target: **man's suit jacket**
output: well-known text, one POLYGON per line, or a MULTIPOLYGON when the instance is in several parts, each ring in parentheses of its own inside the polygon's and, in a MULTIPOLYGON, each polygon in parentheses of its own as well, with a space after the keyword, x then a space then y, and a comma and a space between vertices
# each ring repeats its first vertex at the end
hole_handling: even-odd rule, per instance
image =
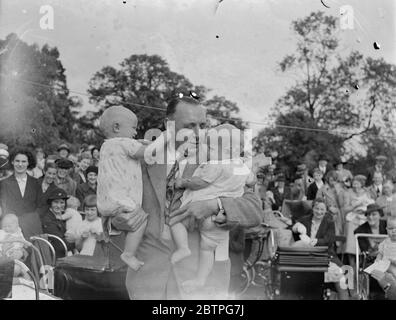
POLYGON ((285 186, 282 194, 280 193, 278 188, 274 188, 272 191, 274 196, 275 204, 275 206, 273 206, 273 210, 279 210, 282 208, 283 202, 285 199, 290 200, 291 198, 291 192, 290 188, 285 186))
POLYGON ((307 200, 312 200, 316 199, 316 195, 319 189, 318 188, 316 183, 314 182, 308 186, 308 187, 306 195, 307 195, 307 200))
POLYGON ((8 178, 2 181, 0 185, 0 200, 3 214, 8 213, 15 213, 18 217, 20 226, 25 237, 27 240, 30 236, 42 233, 41 223, 38 215, 36 211, 38 206, 40 190, 37 179, 27 175, 26 189, 23 198, 14 174, 8 178))
MULTIPOLYGON (((129 268, 127 273, 126 284, 130 297, 134 299, 172 299, 189 298, 179 290, 181 283, 195 277, 198 265, 199 241, 199 235, 197 231, 189 232, 189 247, 192 253, 190 257, 184 259, 172 267, 170 257, 175 249, 174 240, 161 238, 165 220, 164 212, 165 208, 167 165, 156 165, 147 166, 142 163, 143 195, 142 208, 148 215, 147 226, 142 240, 136 254, 137 258, 145 263, 137 272, 129 268)), ((240 198, 225 198, 221 200, 227 216, 226 227, 230 229, 236 226, 251 227, 258 225, 261 221, 261 202, 253 192, 247 192, 240 198)), ((230 261, 216 261, 212 272, 207 282, 221 292, 228 290, 230 277, 230 261)), ((193 170, 185 170, 183 177, 192 176, 193 170)))
MULTIPOLYGON (((373 167, 369 167, 367 170, 366 176, 367 176, 366 186, 370 186, 373 182, 373 179, 372 181, 375 171, 376 173, 376 168, 374 165, 373 167)), ((384 167, 382 170, 382 174, 385 181, 386 178, 386 173, 384 167)))
POLYGON ((378 196, 377 192, 377 188, 374 184, 370 185, 367 189, 367 191, 369 195, 373 200, 377 200, 378 197, 382 195, 382 192, 383 188, 382 188, 380 193, 378 196))

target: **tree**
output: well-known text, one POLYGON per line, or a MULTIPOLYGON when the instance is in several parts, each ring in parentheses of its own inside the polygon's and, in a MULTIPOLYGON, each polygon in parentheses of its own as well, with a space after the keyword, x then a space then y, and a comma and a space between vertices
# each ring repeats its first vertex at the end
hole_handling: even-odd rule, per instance
MULTIPOLYGON (((336 54, 339 42, 337 33, 336 18, 331 16, 325 16, 323 12, 314 12, 307 17, 294 21, 292 25, 297 37, 297 46, 296 53, 286 56, 279 64, 282 72, 296 71, 300 76, 294 85, 276 103, 276 112, 286 112, 297 109, 306 111, 319 127, 339 131, 348 131, 348 133, 342 133, 345 141, 370 129, 377 113, 386 114, 396 106, 395 96, 396 66, 387 63, 382 59, 365 58, 359 52, 353 51, 346 57, 336 54)), ((386 127, 387 119, 381 118, 382 125, 386 127)))
POLYGON ((297 47, 294 53, 286 56, 279 64, 280 72, 295 73, 297 77, 296 81, 276 103, 271 116, 275 123, 312 128, 329 131, 325 133, 292 130, 287 131, 276 127, 263 130, 256 140, 256 149, 262 149, 268 143, 279 149, 280 154, 284 153, 286 158, 294 164, 298 159, 302 160, 307 153, 317 148, 327 155, 338 155, 343 152, 342 144, 356 136, 373 134, 373 123, 385 133, 393 136, 393 122, 390 116, 396 105, 396 66, 388 63, 381 59, 365 58, 359 52, 354 51, 345 56, 337 54, 339 43, 335 17, 327 16, 322 12, 313 12, 307 17, 293 21, 292 27, 297 37, 297 47))
POLYGON ((210 90, 202 86, 193 85, 185 76, 171 71, 166 61, 157 55, 132 55, 121 62, 119 69, 107 66, 96 72, 90 82, 90 87, 88 91, 90 95, 90 101, 97 105, 98 110, 82 117, 80 123, 82 128, 88 129, 92 133, 97 133, 90 138, 100 142, 99 133, 95 122, 106 108, 113 105, 121 105, 133 111, 139 119, 138 136, 143 137, 145 132, 153 127, 162 129, 165 118, 165 112, 168 100, 180 93, 194 92, 208 109, 208 114, 214 124, 229 122, 240 128, 243 128, 241 119, 237 117, 239 110, 238 106, 224 97, 215 96, 206 101, 206 95, 210 90), (221 118, 223 119, 214 119, 214 117, 221 118))
POLYGON ((266 152, 266 150, 276 150, 279 154, 279 162, 293 169, 307 157, 306 161, 308 165, 313 166, 318 159, 318 155, 324 155, 331 161, 337 160, 342 152, 343 139, 336 135, 326 132, 314 130, 321 130, 307 112, 301 110, 297 110, 286 114, 280 114, 275 122, 275 126, 262 130, 254 140, 255 152, 266 152), (298 127, 310 129, 306 130, 293 129, 293 127, 298 127))
POLYGON ((213 126, 215 126, 226 122, 231 124, 242 130, 246 128, 243 124, 242 119, 236 116, 240 111, 236 103, 231 102, 224 97, 222 97, 215 95, 214 97, 204 102, 204 104, 207 108, 207 112, 211 120, 213 126))
POLYGON ((100 71, 96 72, 90 82, 90 86, 88 91, 90 95, 90 101, 95 103, 98 107, 98 111, 94 112, 92 120, 97 119, 106 108, 113 105, 121 105, 133 111, 139 119, 138 136, 143 137, 145 132, 151 128, 162 128, 165 117, 166 103, 171 97, 175 96, 179 93, 187 93, 191 91, 195 92, 200 98, 204 99, 207 89, 201 86, 195 86, 184 76, 171 71, 166 61, 157 55, 132 55, 120 63, 120 70, 110 66, 103 67, 100 71))
MULTIPOLYGON (((9 34, 5 40, 0 40, 0 47, 3 52, 0 57, 0 61, 2 96, 8 95, 9 101, 17 100, 21 103, 29 103, 29 106, 25 105, 23 107, 29 118, 26 120, 36 119, 37 123, 33 124, 36 128, 37 132, 41 131, 45 132, 49 122, 55 131, 43 140, 39 140, 40 135, 33 136, 28 139, 18 139, 19 143, 26 143, 33 146, 47 146, 47 143, 55 145, 61 140, 73 142, 79 138, 74 135, 73 127, 78 110, 81 106, 80 100, 75 97, 70 96, 66 81, 65 70, 60 60, 60 56, 57 48, 52 48, 47 45, 40 48, 35 44, 29 45, 21 40, 14 34, 9 34), (46 123, 40 123, 40 114, 45 114, 46 123)), ((4 123, 10 127, 10 133, 15 133, 13 130, 14 123, 4 123)), ((2 106, 1 112, 4 114, 8 106, 2 106)))

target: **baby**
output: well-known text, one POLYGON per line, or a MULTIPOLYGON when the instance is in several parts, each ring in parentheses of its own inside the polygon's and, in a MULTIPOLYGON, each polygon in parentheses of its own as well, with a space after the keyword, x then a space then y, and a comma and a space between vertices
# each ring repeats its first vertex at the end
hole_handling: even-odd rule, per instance
MULTIPOLYGON (((109 227, 111 227, 111 218, 117 215, 122 215, 125 219, 132 218, 134 210, 142 205, 142 192, 143 188, 140 161, 144 159, 145 155, 145 150, 147 146, 133 139, 137 132, 138 121, 136 115, 128 109, 121 106, 112 106, 104 111, 100 119, 100 128, 106 138, 101 148, 100 152, 99 169, 97 183, 97 202, 99 213, 105 217, 110 217, 109 227)), ((132 231, 127 223, 121 229, 128 230, 126 238, 125 247, 124 251, 121 255, 121 259, 131 268, 136 271, 141 267, 144 263, 136 258, 135 254, 143 235, 147 222, 147 213, 146 218, 137 230, 132 231)), ((161 140, 157 139, 153 144, 158 144, 160 149, 161 140)))
POLYGON ((396 278, 396 217, 389 217, 387 220, 387 230, 389 238, 387 238, 382 242, 379 245, 378 256, 377 254, 376 262, 382 260, 386 260, 390 262, 390 265, 387 272, 391 273, 396 278))
POLYGON ((62 216, 62 220, 66 220, 66 232, 67 234, 76 235, 77 231, 80 226, 82 222, 82 218, 81 215, 77 209, 80 207, 80 202, 76 197, 70 196, 68 200, 67 201, 67 208, 62 216))
MULTIPOLYGON (((240 156, 240 145, 233 141, 226 147, 222 147, 223 139, 219 141, 218 152, 211 152, 210 159, 207 163, 201 164, 195 171, 191 179, 176 178, 175 187, 185 189, 182 199, 181 207, 193 202, 214 199, 221 197, 239 197, 243 195, 246 183, 251 175, 251 171, 244 163, 240 156)), ((184 290, 189 292, 205 285, 208 276, 213 268, 215 251, 218 245, 228 239, 228 231, 218 227, 215 222, 221 223, 226 220, 225 216, 223 212, 219 212, 216 216, 207 218, 199 222, 200 238, 200 258, 198 270, 196 278, 183 283, 184 290)), ((192 254, 188 246, 188 235, 186 227, 183 223, 177 223, 170 228, 177 248, 171 257, 171 262, 174 264, 192 254)), ((214 128, 218 133, 223 132, 228 132, 230 137, 234 137, 231 132, 238 129, 232 125, 224 124, 214 128)))
POLYGON ((23 246, 28 242, 24 239, 21 228, 20 229, 19 224, 18 217, 14 214, 6 214, 2 220, 2 228, 0 231, 0 255, 3 256, 14 259, 19 259, 23 258, 24 253, 23 246))
POLYGON ((78 233, 82 241, 80 254, 84 255, 88 255, 92 256, 94 252, 97 240, 100 240, 103 234, 102 219, 98 216, 97 203, 97 197, 94 195, 89 195, 85 197, 83 205, 84 208, 85 220, 81 222, 78 233))

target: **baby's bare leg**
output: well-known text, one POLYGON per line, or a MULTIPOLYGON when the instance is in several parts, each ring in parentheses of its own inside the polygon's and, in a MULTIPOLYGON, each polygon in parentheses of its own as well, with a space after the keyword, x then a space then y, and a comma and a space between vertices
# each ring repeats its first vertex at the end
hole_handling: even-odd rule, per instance
POLYGON ((186 227, 181 223, 177 223, 171 227, 171 230, 173 238, 176 244, 177 250, 172 254, 171 259, 171 263, 174 264, 183 259, 191 255, 191 252, 188 246, 188 233, 186 227))
POLYGON ((211 246, 203 246, 203 240, 201 243, 201 247, 199 255, 199 266, 197 274, 197 277, 191 280, 186 281, 183 283, 183 287, 186 292, 191 292, 205 285, 207 279, 213 268, 214 263, 214 259, 215 249, 211 246))
POLYGON ((137 259, 135 255, 138 247, 143 237, 145 229, 147 224, 147 220, 134 232, 128 232, 126 238, 124 251, 121 255, 120 258, 132 269, 136 271, 143 265, 145 263, 137 259))

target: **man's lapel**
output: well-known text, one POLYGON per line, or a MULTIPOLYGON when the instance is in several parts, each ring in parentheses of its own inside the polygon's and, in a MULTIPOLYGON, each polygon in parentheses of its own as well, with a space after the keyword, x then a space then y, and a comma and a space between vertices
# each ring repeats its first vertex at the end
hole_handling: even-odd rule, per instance
POLYGON ((21 200, 22 202, 22 195, 17 181, 15 177, 15 175, 13 175, 11 180, 10 180, 13 191, 13 193, 17 199, 21 200))
POLYGON ((165 207, 166 193, 166 181, 167 169, 167 165, 163 164, 153 164, 155 165, 150 165, 146 167, 149 176, 153 187, 155 191, 157 198, 161 208, 161 212, 163 212, 165 207))

